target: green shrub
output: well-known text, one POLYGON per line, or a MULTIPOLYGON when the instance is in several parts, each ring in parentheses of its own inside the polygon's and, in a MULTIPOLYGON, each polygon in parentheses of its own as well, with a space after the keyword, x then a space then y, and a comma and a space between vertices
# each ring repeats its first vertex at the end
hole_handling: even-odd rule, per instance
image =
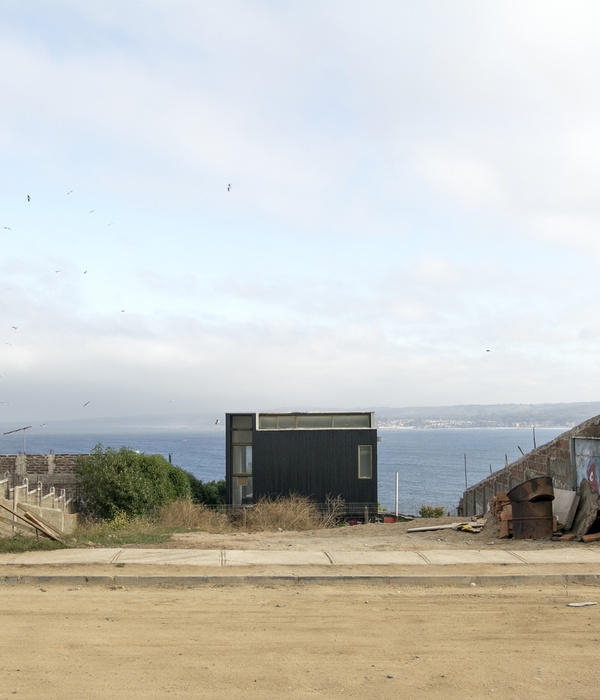
POLYGON ((439 518, 444 516, 445 512, 444 506, 438 506, 438 507, 427 505, 422 505, 419 511, 420 517, 425 518, 439 518))
POLYGON ((212 481, 204 483, 191 474, 187 473, 191 490, 192 499, 195 503, 207 505, 221 505, 225 503, 226 497, 226 480, 212 481))
POLYGON ((77 458, 76 471, 82 491, 81 509, 84 514, 94 518, 113 519, 121 514, 132 517, 150 514, 161 505, 178 498, 189 498, 191 494, 189 475, 183 470, 172 465, 160 455, 152 455, 136 452, 126 447, 121 447, 118 451, 108 447, 104 451, 101 444, 97 444, 89 456, 77 458))

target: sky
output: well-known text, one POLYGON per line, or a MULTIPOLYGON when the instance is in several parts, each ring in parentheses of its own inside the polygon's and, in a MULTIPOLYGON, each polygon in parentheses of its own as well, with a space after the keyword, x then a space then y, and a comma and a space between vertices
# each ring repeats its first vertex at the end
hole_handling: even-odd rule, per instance
POLYGON ((600 4, 593 0, 508 0, 498 3, 470 0, 126 0, 2 0, 0 12, 0 425, 9 429, 23 421, 196 412, 248 411, 597 401, 600 382, 600 320, 595 308, 600 297, 600 4))

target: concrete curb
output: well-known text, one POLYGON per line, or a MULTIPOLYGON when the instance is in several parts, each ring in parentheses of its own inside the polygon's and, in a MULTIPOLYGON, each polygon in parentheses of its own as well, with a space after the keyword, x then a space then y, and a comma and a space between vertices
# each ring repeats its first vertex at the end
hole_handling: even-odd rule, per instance
POLYGON ((0 586, 27 585, 32 586, 55 585, 85 587, 98 585, 114 588, 149 587, 203 587, 236 586, 251 585, 255 586, 292 585, 380 585, 402 587, 417 586, 421 587, 512 586, 564 585, 573 584, 600 586, 600 574, 542 574, 490 575, 400 575, 396 576, 374 575, 291 575, 192 576, 188 575, 179 576, 91 575, 46 575, 0 576, 0 586))

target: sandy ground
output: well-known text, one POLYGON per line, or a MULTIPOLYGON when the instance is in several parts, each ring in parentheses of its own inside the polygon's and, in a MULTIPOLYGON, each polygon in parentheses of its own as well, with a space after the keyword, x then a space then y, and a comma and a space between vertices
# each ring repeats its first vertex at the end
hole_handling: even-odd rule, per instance
POLYGON ((2 612, 0 698, 225 698, 368 698, 375 697, 464 699, 497 698, 600 699, 598 660, 600 652, 600 606, 573 608, 566 603, 598 600, 597 587, 447 588, 406 588, 354 585, 268 587, 264 586, 147 589, 69 588, 64 586, 30 587, 22 586, 3 587, 0 602, 2 612))

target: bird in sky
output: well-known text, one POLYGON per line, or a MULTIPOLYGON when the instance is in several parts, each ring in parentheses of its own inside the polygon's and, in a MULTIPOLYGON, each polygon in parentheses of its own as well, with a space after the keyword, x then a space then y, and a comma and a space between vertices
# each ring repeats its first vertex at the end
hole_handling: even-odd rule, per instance
POLYGON ((12 328, 16 330, 18 329, 18 327, 13 325, 12 328))
POLYGON ((39 428, 40 427, 46 427, 46 426, 45 422, 44 424, 40 424, 39 428))
POLYGON ((72 190, 66 193, 68 195, 72 193, 74 191, 72 190))
POLYGON ((96 210, 93 210, 89 211, 89 214, 96 212, 94 211, 96 210))
POLYGON ((86 401, 88 402, 84 403, 83 407, 85 407, 91 403, 91 401, 86 401))
POLYGON ((3 229, 11 231, 12 230, 11 228, 7 226, 3 226, 3 229))
POLYGON ((227 190, 230 191, 231 189, 231 183, 229 183, 227 187, 227 190))
POLYGON ((219 423, 219 419, 216 419, 215 421, 215 425, 218 425, 219 423))
POLYGON ((31 200, 31 199, 30 195, 27 195, 27 201, 30 202, 31 200))

